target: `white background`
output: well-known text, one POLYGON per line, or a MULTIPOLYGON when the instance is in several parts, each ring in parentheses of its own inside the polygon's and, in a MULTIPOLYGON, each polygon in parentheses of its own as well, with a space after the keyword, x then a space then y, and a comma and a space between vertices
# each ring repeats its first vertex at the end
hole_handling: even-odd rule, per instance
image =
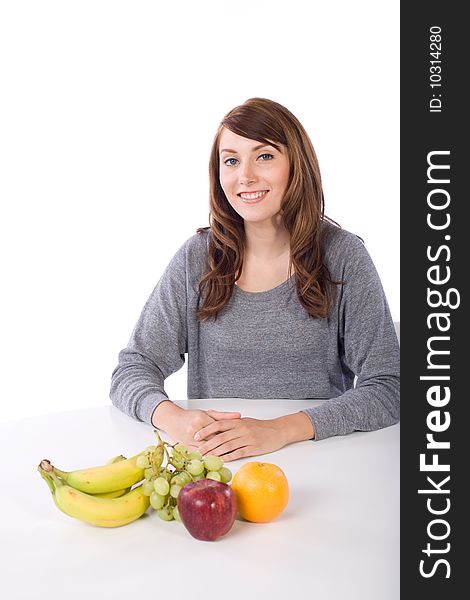
MULTIPOLYGON (((109 403, 110 375, 147 298, 174 252, 199 227, 208 225, 208 160, 211 143, 220 120, 231 108, 256 95, 276 100, 291 110, 305 126, 317 151, 324 183, 327 214, 364 239, 383 282, 394 320, 399 320, 399 2, 267 0, 151 2, 59 1, 26 2, 19 0, 0 4, 0 105, 1 397, 0 420, 109 403)), ((167 391, 173 399, 186 397, 185 368, 167 380, 167 391)))

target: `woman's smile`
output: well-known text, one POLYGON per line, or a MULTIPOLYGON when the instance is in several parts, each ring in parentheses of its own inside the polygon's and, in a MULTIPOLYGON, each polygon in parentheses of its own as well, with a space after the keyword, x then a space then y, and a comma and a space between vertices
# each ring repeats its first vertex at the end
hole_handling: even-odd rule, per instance
POLYGON ((269 191, 270 190, 261 190, 263 191, 247 192, 242 192, 237 194, 245 203, 250 204, 254 204, 259 202, 265 198, 269 191))

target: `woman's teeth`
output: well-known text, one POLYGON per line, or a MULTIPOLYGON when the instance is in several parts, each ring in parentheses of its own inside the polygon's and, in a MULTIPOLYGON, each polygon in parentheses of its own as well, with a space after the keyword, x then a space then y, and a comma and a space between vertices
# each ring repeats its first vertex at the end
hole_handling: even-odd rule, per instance
POLYGON ((254 201, 252 200, 257 200, 261 198, 267 194, 267 190, 263 191, 248 193, 240 193, 239 195, 243 200, 254 201))

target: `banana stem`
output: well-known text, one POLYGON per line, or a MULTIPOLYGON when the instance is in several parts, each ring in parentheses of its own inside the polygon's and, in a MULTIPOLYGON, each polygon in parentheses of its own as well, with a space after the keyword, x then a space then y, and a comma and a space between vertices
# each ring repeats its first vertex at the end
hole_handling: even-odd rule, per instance
POLYGON ((57 477, 65 481, 67 480, 68 473, 57 468, 52 465, 48 459, 41 460, 40 466, 45 472, 50 474, 53 477, 54 481, 57 480, 57 477))
POLYGON ((60 486, 64 485, 64 481, 55 473, 55 469, 51 464, 49 460, 45 459, 41 461, 38 467, 38 471, 48 486, 53 496, 55 495, 56 488, 60 486))
POLYGON ((41 465, 38 466, 38 472, 39 470, 41 476, 48 486, 53 496, 55 493, 55 489, 54 484, 49 474, 50 473, 45 472, 41 467, 41 465))
POLYGON ((43 470, 48 473, 52 472, 54 468, 48 459, 43 459, 40 463, 39 468, 43 470))
POLYGON ((45 459, 40 462, 38 469, 42 477, 54 487, 64 485, 65 482, 60 475, 60 472, 51 464, 49 460, 45 459))

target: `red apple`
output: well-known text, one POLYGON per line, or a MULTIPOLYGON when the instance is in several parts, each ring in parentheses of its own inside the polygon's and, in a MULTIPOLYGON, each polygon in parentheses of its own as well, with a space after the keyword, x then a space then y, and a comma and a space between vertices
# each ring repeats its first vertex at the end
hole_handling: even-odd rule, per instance
POLYGON ((178 506, 179 514, 183 523, 191 535, 197 539, 207 541, 213 541, 224 535, 231 529, 237 513, 237 506, 235 494, 229 485, 210 479, 202 479, 185 485, 181 490, 178 496, 178 506))

